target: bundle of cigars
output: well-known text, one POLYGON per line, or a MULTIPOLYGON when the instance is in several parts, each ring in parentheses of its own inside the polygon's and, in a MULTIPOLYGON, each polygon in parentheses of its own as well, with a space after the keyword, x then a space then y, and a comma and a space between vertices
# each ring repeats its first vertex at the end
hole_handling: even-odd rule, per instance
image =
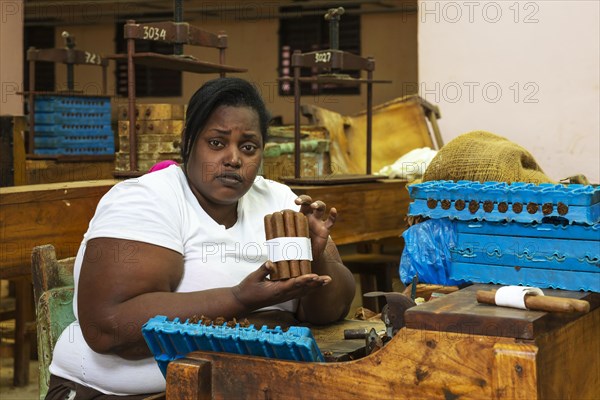
MULTIPOLYGON (((264 217, 264 222, 266 238, 268 240, 285 237, 302 237, 309 238, 308 218, 302 213, 291 210, 284 210, 282 211, 269 214, 264 217)), ((311 261, 306 258, 301 260, 282 260, 274 262, 275 270, 270 275, 270 280, 281 280, 295 277, 306 274, 311 273, 311 261)))

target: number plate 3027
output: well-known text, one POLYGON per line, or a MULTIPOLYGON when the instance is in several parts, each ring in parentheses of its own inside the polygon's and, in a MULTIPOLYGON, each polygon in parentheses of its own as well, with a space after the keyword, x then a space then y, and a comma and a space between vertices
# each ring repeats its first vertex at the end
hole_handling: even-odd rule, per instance
POLYGON ((326 63, 330 62, 331 58, 331 52, 327 51, 325 52, 316 52, 315 55, 315 63, 326 63))

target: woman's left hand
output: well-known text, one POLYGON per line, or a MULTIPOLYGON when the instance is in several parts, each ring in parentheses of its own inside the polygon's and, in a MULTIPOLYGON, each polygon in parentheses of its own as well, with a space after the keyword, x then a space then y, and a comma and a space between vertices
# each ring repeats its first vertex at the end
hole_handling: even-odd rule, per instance
POLYGON ((328 215, 326 215, 326 204, 322 201, 318 200, 313 202, 312 198, 307 195, 300 195, 295 201, 297 205, 300 205, 300 211, 307 216, 312 249, 313 261, 318 261, 321 257, 326 247, 330 233, 330 229, 334 226, 337 216, 337 211, 334 207, 330 209, 328 215))

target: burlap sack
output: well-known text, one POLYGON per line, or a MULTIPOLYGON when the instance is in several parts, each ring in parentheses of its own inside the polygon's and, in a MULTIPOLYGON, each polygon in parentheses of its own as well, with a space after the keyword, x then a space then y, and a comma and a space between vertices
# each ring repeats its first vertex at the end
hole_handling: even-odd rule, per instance
POLYGON ((458 136, 440 149, 426 170, 422 181, 443 180, 467 180, 484 182, 489 181, 506 182, 553 183, 554 181, 545 175, 543 171, 534 158, 527 150, 503 137, 484 131, 475 131, 458 136))

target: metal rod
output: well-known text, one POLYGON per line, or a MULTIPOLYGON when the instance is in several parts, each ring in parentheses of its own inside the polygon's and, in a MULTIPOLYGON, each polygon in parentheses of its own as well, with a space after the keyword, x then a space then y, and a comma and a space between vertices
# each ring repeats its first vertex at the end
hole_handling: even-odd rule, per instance
POLYGON ((340 17, 344 12, 344 7, 340 7, 336 9, 330 9, 325 15, 325 19, 329 21, 329 48, 333 50, 339 50, 339 23, 340 17))
MULTIPOLYGON (((174 0, 174 21, 177 23, 183 22, 183 0, 174 0)), ((177 55, 182 55, 183 53, 183 44, 175 44, 174 47, 174 54, 177 55)))
POLYGON ((103 95, 107 95, 107 65, 103 65, 102 68, 102 93, 103 95))
MULTIPOLYGON (((128 84, 128 102, 129 136, 129 161, 130 171, 137 171, 137 148, 136 127, 135 125, 136 121, 135 104, 136 100, 135 67, 133 56, 135 52, 135 39, 129 38, 127 42, 128 84)), ((126 24, 135 24, 135 20, 128 20, 126 24)))
POLYGON ((74 92, 74 62, 75 58, 73 54, 73 50, 75 47, 75 39, 66 31, 62 31, 62 37, 64 38, 67 50, 67 58, 66 62, 67 76, 67 88, 69 92, 74 92))
MULTIPOLYGON (((225 53, 226 49, 220 46, 219 51, 219 63, 224 66, 226 61, 225 57, 225 53)), ((222 40, 227 41, 227 36, 225 32, 221 30, 218 34, 219 39, 222 40)), ((221 71, 220 73, 220 77, 225 77, 226 75, 225 71, 221 71)))
MULTIPOLYGON (((372 153, 372 89, 373 85, 372 82, 373 76, 373 72, 370 68, 367 73, 367 77, 368 81, 367 86, 367 121, 366 119, 367 127, 367 147, 366 170, 366 174, 370 175, 372 171, 371 169, 372 153)), ((368 59, 374 63, 373 59, 369 57, 368 59)))
POLYGON ((67 69, 67 88, 69 92, 73 92, 74 90, 74 65, 69 63, 66 67, 67 69))
MULTIPOLYGON (((300 178, 301 172, 300 165, 301 161, 300 136, 300 103, 301 99, 300 92, 300 67, 295 65, 294 70, 294 145, 294 174, 295 178, 300 178)), ((299 50, 295 50, 294 53, 299 56, 301 52, 299 50)))
POLYGON ((29 64, 29 113, 28 118, 29 126, 27 150, 27 154, 33 154, 34 152, 35 123, 35 105, 34 101, 35 81, 35 61, 29 61, 28 66, 29 64))

